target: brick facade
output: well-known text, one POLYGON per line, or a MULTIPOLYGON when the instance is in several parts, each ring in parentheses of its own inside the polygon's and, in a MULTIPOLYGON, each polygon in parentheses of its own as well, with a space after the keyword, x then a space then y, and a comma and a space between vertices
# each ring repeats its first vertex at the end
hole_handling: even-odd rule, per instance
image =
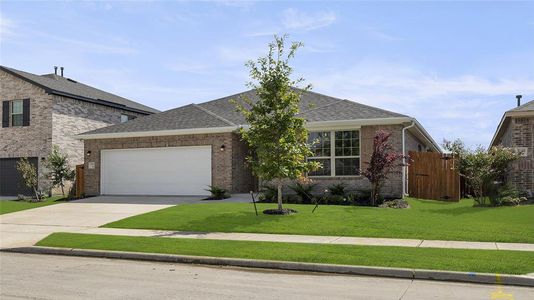
MULTIPOLYGON (((372 154, 372 146, 375 133, 379 130, 384 130, 392 133, 389 142, 393 147, 393 151, 402 152, 402 128, 410 124, 403 125, 362 126, 360 129, 360 160, 361 164, 360 166, 362 171, 366 168, 372 154)), ((344 183, 350 191, 367 190, 371 189, 370 181, 361 175, 359 176, 327 177, 312 177, 313 184, 316 184, 315 192, 319 193, 334 184, 340 183, 344 183)), ((382 196, 389 198, 398 198, 402 197, 402 168, 400 167, 393 171, 382 188, 382 196)), ((408 131, 406 131, 405 141, 406 153, 410 151, 419 151, 419 144, 422 151, 426 151, 431 147, 420 140, 408 131)), ((292 193, 291 189, 285 187, 284 192, 292 193)), ((409 180, 407 175, 406 180, 409 180)))
MULTIPOLYGON (((251 190, 257 190, 258 184, 246 162, 246 156, 250 154, 248 148, 236 133, 222 133, 218 134, 208 134, 169 136, 139 137, 85 140, 85 153, 91 151, 91 155, 85 158, 85 190, 87 195, 100 195, 100 154, 103 149, 123 149, 161 147, 196 146, 212 145, 212 185, 225 188, 234 193, 245 193, 251 190), (94 164, 94 169, 89 169, 88 163, 94 164), (221 145, 225 145, 225 151, 220 151, 221 145)), ((361 168, 364 169, 371 156, 373 140, 376 131, 380 129, 386 130, 392 133, 389 141, 393 146, 395 151, 402 152, 402 131, 403 125, 386 125, 382 126, 364 126, 360 128, 361 134, 360 148, 361 156, 361 168)), ((313 182, 317 184, 316 193, 335 183, 344 182, 352 190, 370 190, 370 182, 364 176, 351 176, 349 177, 314 177, 313 182)), ((402 183, 401 168, 399 167, 394 174, 390 175, 382 190, 383 195, 387 197, 402 197, 402 183)), ((418 151, 418 145, 422 145, 423 150, 427 146, 407 131, 406 140, 407 151, 418 151)), ((291 192, 286 185, 285 190, 291 192)))
POLYGON ((222 133, 218 134, 208 134, 169 136, 142 137, 109 139, 85 140, 85 153, 91 151, 90 156, 86 156, 85 163, 85 191, 87 195, 100 195, 100 156, 101 150, 108 149, 122 149, 164 147, 195 146, 203 146, 208 145, 212 146, 212 185, 227 189, 233 193, 243 193, 254 189, 254 179, 250 171, 245 164, 245 158, 248 152, 247 147, 239 139, 236 133, 222 133), (89 169, 89 163, 94 163, 94 169, 89 169), (224 151, 219 150, 223 144, 225 146, 224 151))
POLYGON ((505 130, 501 142, 501 144, 506 147, 516 148, 519 147, 525 147, 527 151, 526 157, 522 157, 511 165, 507 180, 519 189, 526 191, 530 194, 534 193, 534 140, 533 136, 534 132, 534 117, 512 117, 508 126, 505 130))
MULTIPOLYGON (((0 127, 0 158, 38 157, 38 169, 41 174, 44 169, 43 158, 47 157, 52 146, 52 107, 53 99, 52 95, 47 94, 43 89, 22 80, 6 72, 0 70, 0 101, 18 100, 30 98, 30 126, 6 127, 7 128, 0 127)), ((47 181, 42 179, 39 185, 46 188, 47 181)), ((0 107, 2 111, 4 107, 0 107)))
MULTIPOLYGON (((19 78, 0 69, 0 101, 30 98, 30 126, 0 128, 0 158, 38 157, 38 168, 41 175, 46 171, 43 162, 50 152, 53 145, 58 145, 63 152, 69 154, 69 160, 72 166, 83 163, 83 142, 73 138, 75 134, 119 123, 121 114, 140 115, 128 111, 90 103, 46 93, 44 89, 19 78)), ((40 189, 46 190, 50 184, 43 178, 40 182, 40 189)), ((0 111, 4 109, 0 105, 0 111)))
POLYGON ((122 114, 139 117, 141 114, 131 112, 115 108, 99 105, 65 97, 53 95, 52 122, 52 140, 54 145, 59 145, 62 151, 68 154, 72 165, 82 164, 84 161, 83 142, 74 138, 74 136, 81 133, 119 123, 122 114))

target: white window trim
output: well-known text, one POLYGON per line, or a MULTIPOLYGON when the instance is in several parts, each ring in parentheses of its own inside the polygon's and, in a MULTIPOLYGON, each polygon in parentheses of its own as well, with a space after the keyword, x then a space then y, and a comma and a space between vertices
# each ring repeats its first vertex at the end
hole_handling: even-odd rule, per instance
POLYGON ((361 151, 362 147, 361 132, 361 127, 356 128, 344 128, 340 129, 338 128, 330 130, 312 130, 308 133, 317 132, 330 132, 330 148, 331 156, 322 157, 309 157, 308 160, 319 159, 330 159, 330 175, 309 175, 309 177, 314 178, 350 178, 361 177, 362 168, 361 151), (359 151, 360 155, 356 156, 335 156, 335 133, 338 131, 358 131, 359 145, 359 151), (360 174, 356 175, 336 175, 335 164, 335 158, 359 158, 359 170, 360 174))
POLYGON ((9 126, 12 127, 22 127, 24 124, 24 119, 23 121, 24 115, 24 105, 23 100, 11 100, 9 110, 10 108, 9 117, 9 126), (22 116, 22 123, 19 125, 14 125, 13 122, 13 116, 16 116, 14 115, 18 115, 22 116), (19 113, 14 113, 13 110, 15 102, 20 102, 22 106, 21 112, 19 113))

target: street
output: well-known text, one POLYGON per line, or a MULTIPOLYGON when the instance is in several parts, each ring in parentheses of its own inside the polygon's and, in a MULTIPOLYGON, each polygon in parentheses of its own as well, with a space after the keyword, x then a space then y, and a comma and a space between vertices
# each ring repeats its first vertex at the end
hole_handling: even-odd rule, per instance
POLYGON ((164 263, 90 258, 0 253, 0 298, 5 299, 188 299, 331 299, 500 299, 534 299, 534 288, 469 284, 445 282, 368 277, 284 272, 265 270, 212 267, 164 263))

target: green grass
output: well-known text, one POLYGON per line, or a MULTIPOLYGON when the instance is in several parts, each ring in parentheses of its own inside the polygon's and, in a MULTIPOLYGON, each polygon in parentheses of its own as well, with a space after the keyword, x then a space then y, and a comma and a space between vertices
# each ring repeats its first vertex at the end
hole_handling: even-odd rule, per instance
POLYGON ((534 206, 502 207, 493 208, 472 207, 473 201, 467 199, 454 203, 426 200, 408 199, 411 208, 402 210, 351 206, 321 206, 312 214, 313 205, 285 205, 300 211, 296 214, 288 216, 276 216, 260 214, 263 209, 274 208, 276 204, 258 204, 260 215, 255 217, 253 205, 248 203, 220 203, 180 205, 157 211, 128 218, 104 225, 103 227, 216 232, 243 232, 319 235, 400 238, 502 242, 521 242, 534 243, 534 206))
POLYGON ((38 242, 38 246, 107 250, 189 255, 255 259, 336 264, 426 269, 492 273, 517 274, 524 274, 534 272, 534 252, 490 250, 474 250, 452 249, 367 246, 265 242, 187 239, 148 237, 137 237, 87 234, 63 233, 55 233, 38 242))
POLYGON ((30 209, 38 207, 46 206, 63 202, 66 199, 62 196, 55 196, 47 198, 40 202, 33 202, 14 200, 0 200, 0 215, 18 211, 30 209))

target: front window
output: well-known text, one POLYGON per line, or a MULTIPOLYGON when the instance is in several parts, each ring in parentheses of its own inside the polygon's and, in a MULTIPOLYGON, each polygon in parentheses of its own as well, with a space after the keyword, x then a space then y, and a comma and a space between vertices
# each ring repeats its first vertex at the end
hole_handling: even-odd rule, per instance
POLYGON ((307 159, 311 161, 316 161, 322 164, 322 168, 318 170, 309 173, 310 176, 355 176, 360 174, 360 137, 359 130, 346 130, 342 131, 310 132, 309 139, 313 156, 307 159))
POLYGON ((11 101, 11 114, 10 112, 11 118, 11 126, 23 126, 23 101, 21 100, 13 100, 15 101, 11 101))

